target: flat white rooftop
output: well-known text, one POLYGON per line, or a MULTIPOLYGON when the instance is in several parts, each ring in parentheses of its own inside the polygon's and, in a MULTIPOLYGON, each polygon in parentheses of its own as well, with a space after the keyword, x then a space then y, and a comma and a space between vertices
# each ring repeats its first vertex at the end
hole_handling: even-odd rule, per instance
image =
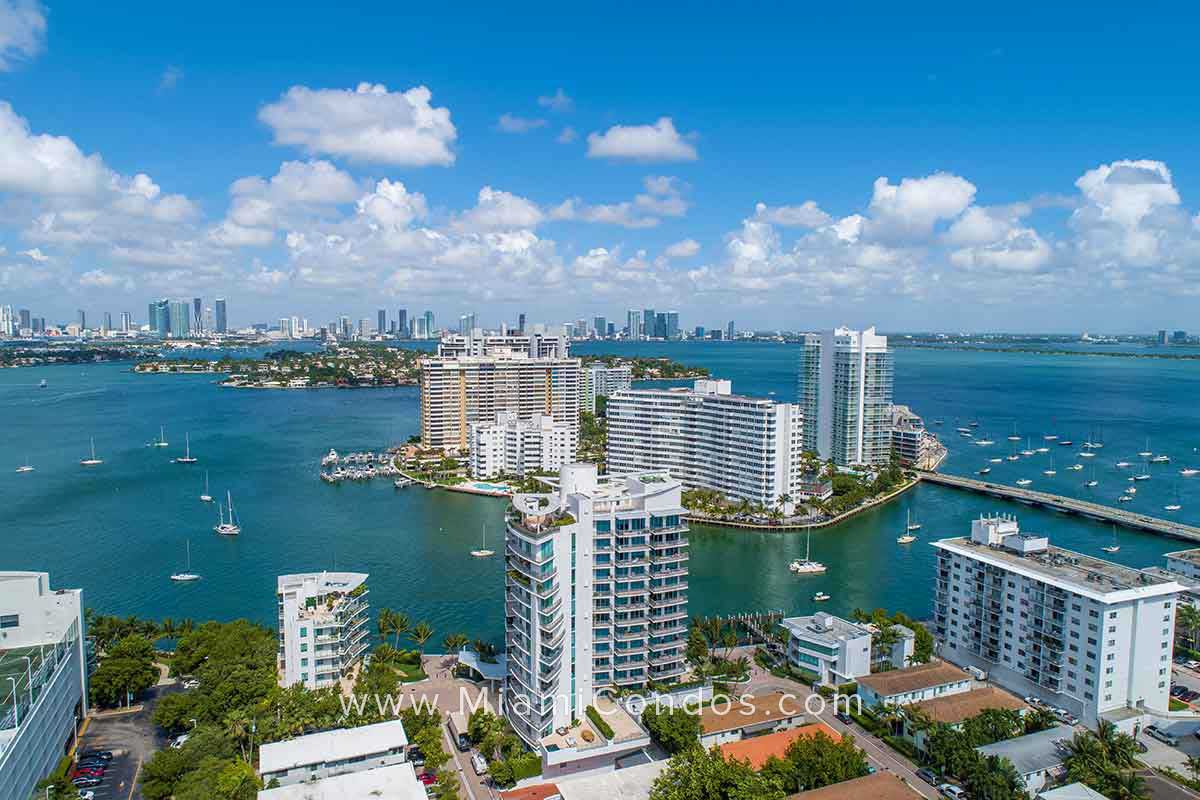
POLYGON ((322 571, 318 572, 283 575, 277 577, 277 591, 281 593, 288 589, 300 588, 306 584, 313 584, 320 593, 335 592, 349 592, 355 589, 369 578, 368 573, 322 571))
POLYGON ((390 749, 407 746, 408 740, 401 720, 397 719, 360 727, 339 729, 312 734, 285 741, 266 744, 260 748, 260 773, 276 773, 307 765, 338 761, 359 756, 385 752, 390 749))
POLYGON ((426 800, 427 796, 423 787, 416 778, 413 766, 407 762, 390 766, 336 776, 315 781, 260 791, 256 800, 426 800))

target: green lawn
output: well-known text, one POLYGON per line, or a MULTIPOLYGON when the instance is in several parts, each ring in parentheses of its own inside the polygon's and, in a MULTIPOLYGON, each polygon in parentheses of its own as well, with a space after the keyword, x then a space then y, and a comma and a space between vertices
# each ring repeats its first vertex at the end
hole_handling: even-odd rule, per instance
POLYGON ((422 669, 420 665, 412 664, 401 664, 394 667, 400 676, 401 681, 405 683, 417 681, 425 679, 427 676, 422 669))
POLYGON ((1169 711, 1185 711, 1189 709, 1189 705, 1177 699, 1172 697, 1169 702, 1169 711))

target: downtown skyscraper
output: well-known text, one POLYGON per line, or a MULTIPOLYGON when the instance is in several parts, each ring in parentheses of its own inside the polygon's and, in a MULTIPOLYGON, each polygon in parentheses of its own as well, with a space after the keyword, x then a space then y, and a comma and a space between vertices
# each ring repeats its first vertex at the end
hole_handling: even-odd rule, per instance
POLYGON ((226 300, 223 298, 216 298, 214 303, 215 309, 215 323, 216 333, 220 334, 224 334, 228 332, 227 325, 227 315, 226 300))

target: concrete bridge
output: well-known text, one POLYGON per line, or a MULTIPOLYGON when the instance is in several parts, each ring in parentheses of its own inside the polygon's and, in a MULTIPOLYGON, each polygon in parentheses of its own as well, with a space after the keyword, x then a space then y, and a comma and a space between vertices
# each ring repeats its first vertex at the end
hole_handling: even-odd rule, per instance
POLYGON ((1194 542, 1200 542, 1200 528, 1166 519, 1153 517, 1112 506, 1028 489, 929 471, 919 471, 918 475, 922 481, 970 491, 1072 514, 1076 514, 1098 521, 1114 523, 1132 529, 1140 530, 1194 542))

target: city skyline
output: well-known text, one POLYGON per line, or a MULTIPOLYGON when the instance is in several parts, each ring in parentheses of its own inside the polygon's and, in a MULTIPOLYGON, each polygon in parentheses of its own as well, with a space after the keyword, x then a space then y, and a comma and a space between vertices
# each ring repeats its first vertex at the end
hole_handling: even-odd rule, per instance
POLYGON ((0 185, 11 210, 0 230, 0 290, 67 320, 86 298, 111 309, 137 308, 136 297, 238 295, 248 318, 325 317, 333 296, 342 308, 486 308, 507 319, 522 311, 547 320, 564 304, 586 318, 644 305, 673 306, 687 319, 755 318, 762 327, 802 329, 874 321, 884 330, 925 328, 1057 332, 1110 326, 1132 331, 1185 327, 1200 262, 1200 163, 1191 145, 1188 70, 1158 69, 1163 53, 1194 61, 1180 27, 1039 9, 1036 30, 873 7, 862 30, 835 11, 771 26, 695 12, 684 46, 649 47, 675 37, 677 21, 667 8, 641 15, 636 31, 563 19, 554 38, 485 10, 467 22, 434 14, 418 28, 385 10, 362 35, 371 43, 313 58, 290 45, 325 33, 312 15, 240 14, 244 36, 231 45, 218 29, 144 18, 127 60, 113 64, 108 50, 121 32, 101 9, 3 0, 30 13, 0 15, 0 139, 13 158, 0 164, 0 185), (476 40, 510 28, 512 48, 484 77, 471 62, 476 40), (1090 43, 1116 36, 1138 43, 1127 59, 1103 58, 1090 43), (577 62, 584 44, 606 32, 611 46, 585 70, 577 62))

